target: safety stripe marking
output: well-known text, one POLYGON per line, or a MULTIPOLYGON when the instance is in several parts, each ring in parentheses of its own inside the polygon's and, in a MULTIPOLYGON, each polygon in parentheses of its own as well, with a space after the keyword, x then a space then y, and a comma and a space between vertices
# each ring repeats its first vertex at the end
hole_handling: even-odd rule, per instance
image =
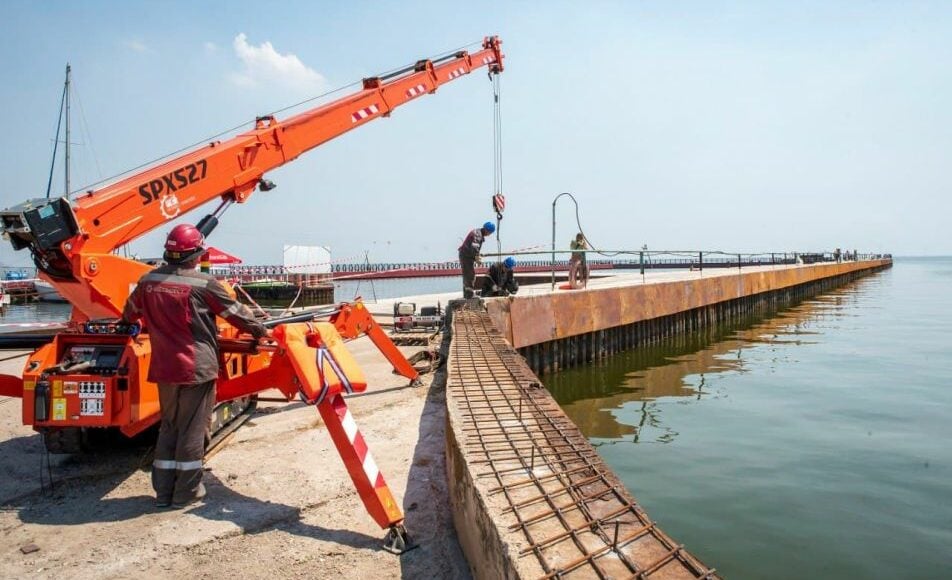
POLYGON ((354 439, 353 444, 354 449, 359 457, 363 460, 368 452, 368 448, 366 442, 360 434, 358 433, 357 437, 354 439))
POLYGON ((448 79, 451 80, 463 75, 466 72, 464 68, 460 67, 452 71, 448 74, 448 79))
POLYGON ((222 317, 226 317, 235 315, 239 313, 242 309, 242 304, 237 302, 236 302, 223 311, 221 315, 222 317))
POLYGON ((363 461, 363 468, 368 477, 369 481, 376 487, 376 482, 378 477, 379 471, 371 453, 368 451, 366 456, 363 461))
POLYGON ((488 64, 496 61, 494 56, 490 56, 488 57, 484 57, 482 60, 483 64, 488 64))
POLYGON ((355 436, 359 433, 358 428, 351 414, 348 409, 342 420, 342 424, 349 441, 354 442, 355 436))
POLYGON ((370 106, 357 111, 352 114, 352 123, 355 123, 364 119, 379 112, 377 104, 374 104, 370 106))
POLYGON ((184 471, 200 469, 202 468, 203 464, 202 460, 189 461, 183 462, 173 460, 155 459, 153 462, 153 468, 160 469, 184 471))
POLYGON ((202 278, 183 276, 172 274, 166 274, 151 272, 144 276, 140 281, 144 282, 161 283, 170 284, 185 285, 200 288, 206 288, 209 284, 209 280, 202 278))
POLYGON ((333 398, 331 403, 336 412, 341 419, 341 423, 354 450, 370 483, 376 488, 386 485, 375 461, 362 435, 359 431, 351 413, 344 403, 342 397, 338 395, 333 398))
POLYGON ((426 92, 426 88, 424 84, 419 84, 414 87, 412 87, 406 91, 406 95, 411 98, 423 93, 426 92))

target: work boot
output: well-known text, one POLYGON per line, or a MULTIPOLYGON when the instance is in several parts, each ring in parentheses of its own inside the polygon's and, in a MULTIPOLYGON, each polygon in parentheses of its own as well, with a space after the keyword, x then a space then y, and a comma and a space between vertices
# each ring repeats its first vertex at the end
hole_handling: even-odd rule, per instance
POLYGON ((160 509, 169 508, 172 504, 171 498, 159 498, 157 497, 155 501, 155 507, 160 509))
POLYGON ((175 509, 181 509, 188 506, 201 501, 206 495, 206 489, 203 483, 200 483, 196 492, 195 496, 188 500, 181 502, 176 501, 171 504, 175 509))

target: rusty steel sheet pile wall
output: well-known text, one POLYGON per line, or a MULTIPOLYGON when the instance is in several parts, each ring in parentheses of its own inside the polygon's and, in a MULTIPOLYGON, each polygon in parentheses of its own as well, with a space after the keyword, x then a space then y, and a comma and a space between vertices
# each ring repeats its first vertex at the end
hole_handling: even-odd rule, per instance
POLYGON ((490 316, 507 340, 525 356, 534 372, 545 373, 590 362, 646 342, 774 308, 803 299, 891 266, 890 259, 801 266, 785 266, 727 275, 719 273, 681 280, 515 297, 505 300, 497 299, 486 301, 490 316))
POLYGON ((453 314, 447 364, 447 471, 454 522, 461 544, 476 578, 649 578, 653 579, 718 578, 714 572, 657 527, 533 374, 520 354, 508 344, 481 304, 472 300, 453 314))

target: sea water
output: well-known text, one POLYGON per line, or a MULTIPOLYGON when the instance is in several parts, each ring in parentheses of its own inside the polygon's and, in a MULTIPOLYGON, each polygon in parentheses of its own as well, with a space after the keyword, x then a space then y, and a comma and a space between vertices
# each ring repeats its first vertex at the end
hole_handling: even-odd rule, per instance
POLYGON ((619 354, 606 362, 545 377, 545 384, 651 516, 680 543, 729 578, 952 578, 952 258, 897 259, 894 267, 769 315, 619 354))

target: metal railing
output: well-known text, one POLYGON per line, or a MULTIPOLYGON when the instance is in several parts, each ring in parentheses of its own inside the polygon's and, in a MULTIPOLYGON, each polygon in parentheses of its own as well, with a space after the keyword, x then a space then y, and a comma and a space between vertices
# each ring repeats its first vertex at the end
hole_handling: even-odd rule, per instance
MULTIPOLYGON (((588 268, 592 270, 636 270, 671 269, 740 268, 754 266, 804 264, 891 258, 891 254, 844 252, 787 251, 783 252, 729 252, 717 250, 640 250, 532 250, 503 253, 487 253, 482 256, 489 262, 509 256, 518 258, 517 272, 565 271, 569 269, 571 254, 580 253, 585 255, 588 268)), ((368 274, 388 274, 395 279, 403 275, 418 276, 443 276, 458 275, 462 266, 457 260, 424 262, 332 263, 328 274, 302 274, 294 268, 287 268, 282 265, 237 265, 214 268, 212 274, 246 282, 265 278, 309 285, 368 274)), ((0 287, 36 277, 36 269, 24 267, 0 267, 0 287)))

